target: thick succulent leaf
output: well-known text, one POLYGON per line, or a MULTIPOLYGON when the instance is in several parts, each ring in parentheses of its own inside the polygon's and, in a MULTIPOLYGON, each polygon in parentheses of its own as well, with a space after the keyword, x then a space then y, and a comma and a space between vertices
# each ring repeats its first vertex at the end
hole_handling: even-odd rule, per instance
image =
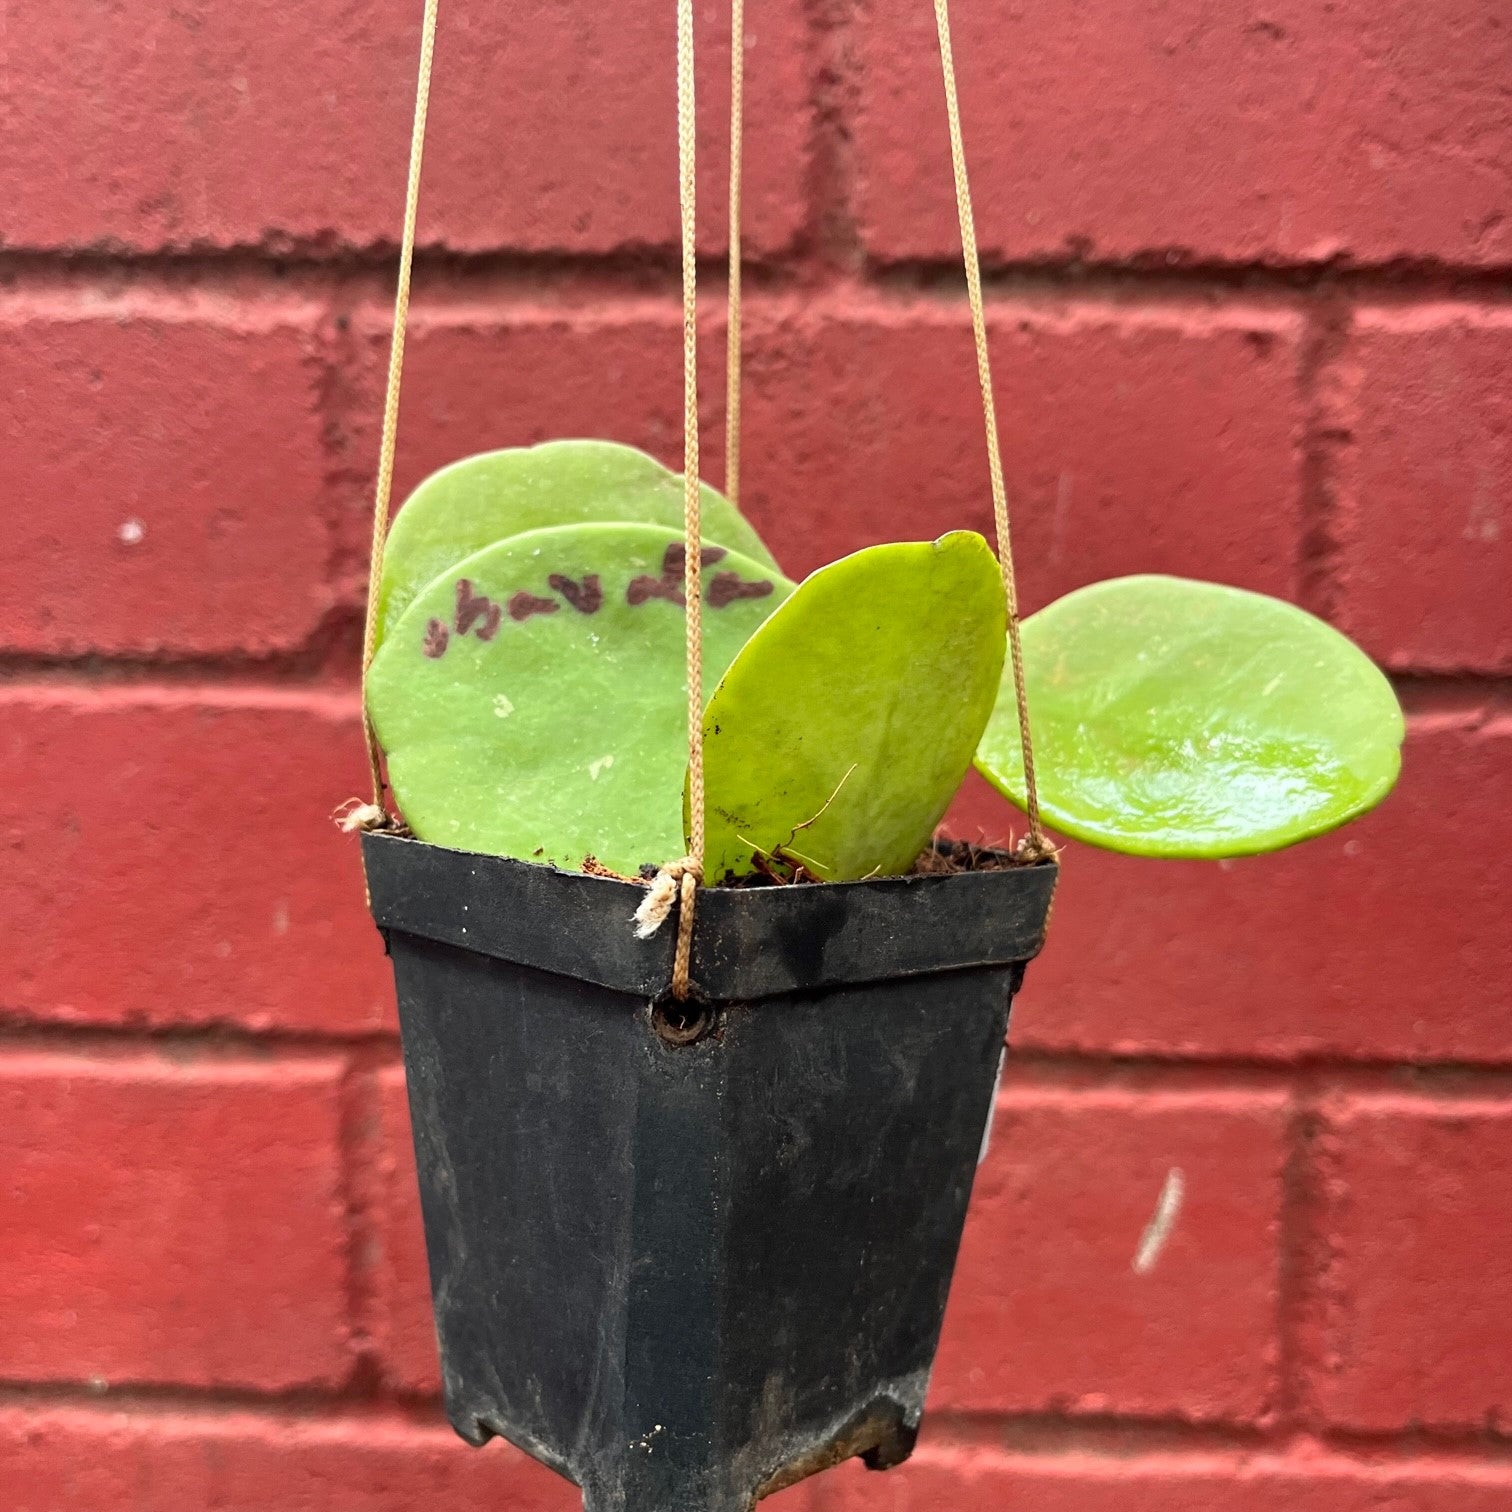
POLYGON ((882 545, 860 552, 814 572, 756 633, 722 678, 705 711, 706 874, 712 881, 752 872, 758 856, 803 864, 825 881, 904 873, 923 849, 967 770, 996 695, 1006 639, 1004 593, 997 562, 981 535, 955 531, 936 542, 882 545))
MULTIPOLYGON (((686 764, 686 698, 681 539, 669 530, 647 525, 589 524, 524 533, 488 547, 433 581, 397 621, 377 653, 368 676, 368 707, 401 812, 419 838, 451 847, 578 867, 589 854, 622 873, 683 855, 680 796, 686 764)), ((763 565, 721 548, 705 547, 704 667, 711 683, 793 586, 763 565)))
MULTIPOLYGON (((1041 807, 1046 821, 1068 835, 1107 848, 1139 855, 1214 858, 1273 850, 1336 827, 1380 802, 1397 779, 1404 728, 1400 707, 1385 677, 1349 640, 1318 619, 1285 602, 1225 586, 1158 575, 1110 580, 1068 595, 1023 622, 1023 647, 1041 807)), ((976 759, 983 774, 1015 803, 1024 804, 1023 768, 1010 670, 1005 669, 1001 695, 976 759)))
MULTIPOLYGON (((500 450, 463 459, 436 472, 420 484, 397 513, 384 551, 377 624, 379 641, 424 587, 454 564, 497 541, 527 531, 584 522, 613 521, 652 523, 682 532, 684 499, 682 478, 636 448, 599 440, 560 440, 526 448, 500 450)), ((774 571, 778 566, 756 533, 729 502, 707 485, 701 486, 703 539, 739 552, 774 571)))

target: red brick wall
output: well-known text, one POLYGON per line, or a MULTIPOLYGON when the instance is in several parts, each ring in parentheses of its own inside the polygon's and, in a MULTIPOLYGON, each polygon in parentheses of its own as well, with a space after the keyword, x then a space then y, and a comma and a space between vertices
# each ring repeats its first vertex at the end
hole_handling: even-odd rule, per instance
MULTIPOLYGON (((887 1478, 850 1468, 787 1495, 808 1512, 1504 1512, 1512 1507, 1512 281, 1512 30, 1503 0, 1237 0, 957 0, 957 37, 1026 594, 1032 605, 1097 576, 1160 568, 1291 596, 1351 631, 1399 678, 1412 725, 1401 791, 1371 820, 1287 855, 1214 866, 1143 864, 1071 850, 1049 951, 1029 975, 991 1156, 979 1185, 919 1458, 887 1478), (1163 1189, 1182 1201, 1164 1245, 1143 1242, 1163 1189)), ((0 42, 0 431, 5 441, 0 636, 0 1501, 19 1512, 375 1512, 566 1509, 567 1490, 507 1448, 470 1452, 441 1427, 390 993, 351 843, 326 818, 363 778, 354 689, 367 511, 419 1, 9 3, 0 42)), ((761 0, 749 19, 749 509, 795 570, 871 541, 985 524, 989 512, 926 0, 761 0)), ((574 433, 619 437, 677 460, 679 411, 670 3, 446 3, 399 484, 466 450, 574 433)), ((719 253, 726 40, 711 0, 704 19, 705 248, 719 253)), ((719 477, 718 281, 710 281, 707 448, 719 477)), ((974 785, 958 817, 999 835, 1010 815, 974 785)))

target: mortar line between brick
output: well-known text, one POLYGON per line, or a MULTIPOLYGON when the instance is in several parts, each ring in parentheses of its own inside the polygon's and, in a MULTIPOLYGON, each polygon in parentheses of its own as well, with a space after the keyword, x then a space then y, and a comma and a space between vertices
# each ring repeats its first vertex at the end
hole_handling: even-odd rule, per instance
POLYGON ((381 1376, 378 1262, 382 1240, 378 1220, 382 1192, 380 1114, 377 1072, 394 1059, 388 1045, 366 1044, 353 1048, 341 1086, 340 1147, 343 1213, 346 1229, 346 1297, 354 1369, 348 1388, 357 1395, 371 1395, 380 1388, 381 1376))
POLYGON ((1260 1453, 1312 1463, 1323 1453, 1365 1465, 1421 1462, 1426 1459, 1469 1464, 1512 1463, 1512 1435, 1488 1436, 1482 1429, 1384 1429, 1370 1434, 1324 1426, 1314 1431, 1280 1425, 1198 1422, 1172 1417, 1140 1417, 1105 1414, 950 1412, 926 1409, 923 1449, 988 1448, 1011 1455, 1102 1454, 1124 1458, 1142 1455, 1234 1453, 1250 1457, 1260 1453))
MULTIPOLYGON (((1404 1060, 1386 1056, 1349 1058, 1311 1055, 1290 1060, 1279 1058, 1054 1051, 1030 1046, 1010 1050, 1011 1090, 1060 1090, 1074 1094, 1125 1091, 1131 1094, 1235 1093, 1288 1094, 1309 1077, 1316 1086, 1353 1094, 1389 1093, 1447 1102, 1512 1095, 1512 1061, 1404 1060)), ((398 1034, 385 1030, 254 1029, 230 1023, 155 1026, 62 1023, 0 1005, 0 1069, 6 1056, 39 1053, 132 1055, 190 1050, 265 1063, 270 1052, 303 1059, 366 1052, 362 1064, 369 1072, 400 1063, 398 1034)))
POLYGON ((1341 448, 1348 444, 1348 416, 1340 412, 1340 368, 1352 325, 1352 306, 1336 293, 1323 293, 1308 302, 1299 376, 1303 421, 1301 469, 1301 526, 1297 572, 1297 600, 1302 606, 1327 619, 1335 618, 1340 604, 1344 522, 1338 488, 1338 461, 1341 448))
POLYGON ((1316 1363, 1309 1347, 1310 1329, 1322 1284, 1323 1244, 1320 1210, 1320 1174, 1317 1163, 1317 1143, 1321 1125, 1320 1092, 1317 1075, 1304 1073, 1297 1080, 1287 1122, 1287 1145, 1280 1219, 1277 1319, 1279 1399, 1277 1405, 1278 1424, 1303 1432, 1318 1428, 1308 1414, 1310 1371, 1316 1363))
POLYGON ((17 1408, 45 1409, 58 1407, 104 1413, 139 1412, 142 1416, 196 1413, 209 1417, 223 1414, 252 1412, 271 1421, 292 1417, 304 1422, 359 1420, 381 1417, 445 1427, 439 1399, 368 1389, 365 1382, 335 1390, 308 1388, 267 1391, 230 1387, 197 1388, 180 1384, 133 1383, 103 1387, 88 1381, 46 1381, 0 1380, 0 1413, 17 1408))
MULTIPOLYGON (((320 513, 325 528, 327 549, 322 580, 339 603, 344 521, 343 486, 346 480, 343 466, 342 441, 351 405, 345 392, 346 376, 353 370, 355 353, 341 288, 323 289, 322 311, 318 332, 319 378, 316 403, 320 434, 321 470, 320 513)), ((316 640, 328 648, 338 616, 326 616, 316 640)))
MULTIPOLYGON (((1216 1454, 1251 1460, 1257 1453, 1296 1463, 1300 1468, 1430 1466, 1447 1470, 1512 1465, 1512 1438, 1490 1438, 1477 1431, 1349 1433, 1288 1433, 1225 1425, 1113 1416, 1082 1417, 1045 1414, 957 1414, 926 1411, 923 1452, 964 1448, 992 1449, 1005 1455, 1044 1458, 1105 1453, 1127 1462, 1145 1458, 1208 1460, 1216 1454)), ((140 1385, 102 1390, 85 1382, 33 1382, 0 1380, 0 1413, 64 1411, 82 1416, 132 1414, 144 1421, 188 1417, 210 1424, 229 1418, 247 1418, 273 1424, 296 1422, 301 1430, 388 1423, 444 1430, 446 1425, 437 1400, 389 1393, 359 1396, 305 1390, 270 1393, 235 1390, 200 1390, 179 1385, 140 1385)))
MULTIPOLYGON (((173 660, 98 654, 56 657, 0 653, 0 696, 12 697, 34 688, 40 698, 55 695, 62 690, 103 693, 118 689, 122 697, 159 692, 189 695, 198 692, 208 699, 292 695, 357 696, 361 620, 354 605, 332 611, 322 628, 301 651, 266 657, 187 656, 173 660)), ((1409 713, 1470 712, 1512 703, 1512 677, 1497 673, 1403 672, 1389 674, 1409 713)))
POLYGON ((229 1024, 201 1025, 124 1026, 57 1023, 0 1007, 0 1068, 8 1056, 55 1053, 68 1055, 125 1057, 153 1053, 170 1054, 191 1050, 232 1061, 247 1060, 265 1066, 270 1053, 293 1061, 326 1059, 334 1054, 363 1057, 361 1064, 369 1071, 398 1063, 400 1056, 397 1034, 381 1030, 351 1032, 286 1029, 256 1030, 229 1024))
MULTIPOLYGON (((1285 265, 1191 261, 1174 264, 1154 254, 1115 263, 1054 259, 984 265, 984 285, 993 297, 1023 292, 1125 300, 1142 295, 1254 297, 1329 292, 1382 303, 1440 300, 1512 303, 1512 265, 1478 268, 1415 262, 1371 266, 1285 265)), ((99 289, 224 290, 229 293, 294 294, 344 285, 361 287, 380 303, 390 291, 397 250, 378 246, 333 253, 263 252, 251 247, 192 253, 0 250, 0 288, 11 294, 31 290, 99 289)), ((593 255, 509 252, 461 254, 433 248, 416 250, 417 300, 442 287, 494 289, 502 295, 578 295, 584 300, 641 295, 676 298, 678 269, 675 247, 593 255)), ((848 290, 859 284, 876 293, 960 297, 960 267, 954 251, 923 261, 864 261, 856 241, 853 188, 842 174, 823 188, 824 206, 832 213, 842 193, 841 239, 827 250, 820 242, 774 256, 748 251, 747 281, 752 293, 773 290, 848 290)), ((714 293, 726 259, 713 253, 700 256, 700 273, 714 293)), ((834 116, 843 129, 844 110, 834 116)))
MULTIPOLYGON (((1059 258, 1011 262, 985 261, 982 272, 985 287, 998 292, 1021 286, 1050 285, 1128 291, 1153 288, 1190 289, 1241 296, 1257 293, 1310 294, 1325 291, 1391 302, 1428 298, 1463 299, 1499 303, 1512 298, 1512 265, 1475 268, 1419 262, 1374 265, 1237 263, 1185 258, 1174 261, 1157 252, 1119 261, 1095 262, 1059 258)), ((920 291, 938 288, 948 293, 958 287, 961 267, 952 257, 943 255, 936 260, 869 260, 862 270, 872 286, 920 291)))
POLYGON ((852 61, 853 6, 843 0, 804 0, 805 21, 809 42, 809 84, 812 119, 807 177, 808 223, 799 239, 793 273, 800 280, 818 284, 851 277, 862 264, 863 253, 856 217, 856 179, 851 147, 851 125, 855 107, 856 83, 852 61))
POLYGON ((1105 1087, 1109 1083, 1131 1091, 1229 1091, 1290 1092, 1300 1085, 1318 1091, 1324 1082, 1332 1089, 1358 1093, 1395 1092, 1407 1095, 1469 1097, 1484 1093, 1512 1092, 1512 1059, 1473 1062, 1453 1059, 1410 1059, 1386 1054, 1354 1057, 1311 1053, 1290 1058, 1282 1056, 1203 1055, 1198 1051, 1127 1053, 1086 1049, 1071 1051, 1039 1046, 1015 1047, 1010 1043, 1009 1065, 1022 1079, 1009 1085, 1076 1089, 1105 1087))

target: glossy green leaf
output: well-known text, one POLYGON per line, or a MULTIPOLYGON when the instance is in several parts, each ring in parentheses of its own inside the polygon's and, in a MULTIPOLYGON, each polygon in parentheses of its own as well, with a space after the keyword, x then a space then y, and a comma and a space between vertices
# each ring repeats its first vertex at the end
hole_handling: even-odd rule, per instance
MULTIPOLYGON (((682 478, 636 448, 599 440, 560 440, 526 448, 500 450, 462 459, 429 476, 410 496, 395 517, 384 554, 378 609, 378 640, 427 584, 454 564, 497 541, 527 531, 585 522, 623 521, 656 524, 682 532, 684 499, 682 478)), ((753 529, 727 500, 706 484, 701 488, 703 539, 737 551, 774 571, 778 566, 753 529)))
POLYGON ((750 873, 759 854, 790 866, 799 862, 825 881, 906 872, 925 845, 967 770, 996 695, 1006 636, 1004 594, 997 562, 981 535, 955 531, 936 542, 877 545, 814 572, 760 629, 723 676, 705 711, 706 875, 713 880, 750 873))
MULTIPOLYGON (((1110 580, 1071 594, 1024 621, 1023 642, 1041 808, 1047 822, 1066 834, 1099 846, 1139 855, 1213 858, 1273 850, 1336 827, 1380 802, 1397 779, 1404 728, 1400 709, 1386 677, 1349 640, 1315 617, 1282 601, 1225 586, 1158 576, 1110 580)), ((1023 773, 1011 672, 1005 669, 999 701, 976 761, 988 780, 1022 807, 1023 773)))
MULTIPOLYGON (((621 873, 683 855, 680 797, 686 762, 686 700, 681 538, 650 524, 588 524, 525 533, 490 546, 433 581, 397 620, 373 661, 368 680, 368 706, 400 810, 418 837, 453 848, 515 856, 575 868, 590 854, 621 873)), ((710 546, 705 551, 704 667, 711 684, 793 586, 764 565, 710 546)))

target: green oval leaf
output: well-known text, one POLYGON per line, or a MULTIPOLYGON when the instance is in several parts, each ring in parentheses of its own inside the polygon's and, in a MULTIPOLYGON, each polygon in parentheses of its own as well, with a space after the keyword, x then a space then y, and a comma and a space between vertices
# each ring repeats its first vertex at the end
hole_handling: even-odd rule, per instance
POLYGON ((790 867, 798 862, 826 881, 906 872, 924 847, 966 772, 996 695, 1007 634, 1000 568, 983 537, 956 531, 934 543, 882 544, 815 571, 759 630, 721 679, 705 713, 706 874, 712 881, 753 871, 758 853, 790 867))
MULTIPOLYGON (((589 853, 621 873, 684 854, 679 794, 687 760, 682 541, 671 531, 648 525, 588 524, 525 533, 488 547, 433 581, 397 621, 373 661, 367 684, 368 707, 398 804, 416 836, 441 845, 577 867, 589 853)), ((705 548, 704 667, 712 683, 757 627, 792 592, 792 584, 749 558, 711 546, 705 548)))
MULTIPOLYGON (((630 446, 598 440, 559 440, 531 447, 499 450, 459 460, 431 475, 412 493, 395 517, 384 552, 377 616, 379 641, 427 584, 456 563, 495 542, 528 531, 583 522, 625 521, 657 524, 682 532, 684 499, 682 477, 630 446)), ((702 538, 739 552, 776 572, 778 565, 749 524, 724 497, 704 483, 702 490, 702 538)))
MULTIPOLYGON (((1400 707, 1386 678, 1347 638, 1303 610, 1266 596, 1225 586, 1160 576, 1135 576, 1104 582, 1070 594, 1023 622, 1023 646, 1042 813, 1057 830, 1095 845, 1139 855, 1214 858, 1273 850, 1336 827, 1380 802, 1396 782, 1404 727, 1400 707)), ((1000 791, 1023 807, 1023 770, 1010 668, 1005 670, 998 704, 978 753, 977 766, 1000 791)))

